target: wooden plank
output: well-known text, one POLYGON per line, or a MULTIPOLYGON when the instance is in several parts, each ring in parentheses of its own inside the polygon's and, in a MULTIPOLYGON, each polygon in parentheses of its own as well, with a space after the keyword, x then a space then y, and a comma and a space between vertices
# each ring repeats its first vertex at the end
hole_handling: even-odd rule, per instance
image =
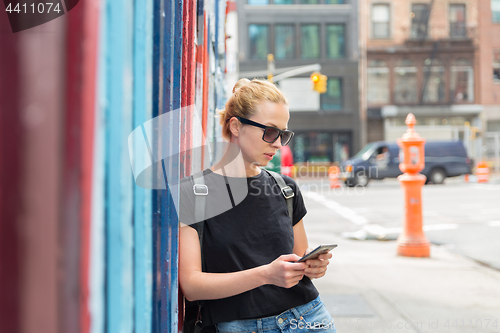
POLYGON ((18 50, 19 46, 19 34, 12 34, 6 14, 4 18, 0 18, 0 69, 0 120, 0 155, 2 159, 0 163, 0 210, 0 266, 2 270, 0 277, 0 326, 7 332, 21 332, 20 293, 21 282, 22 242, 19 225, 21 213, 19 202, 22 198, 22 182, 21 171, 24 163, 23 159, 24 133, 25 129, 22 125, 20 102, 21 86, 18 50))
POLYGON ((106 129, 106 304, 106 327, 108 332, 133 332, 133 224, 133 185, 127 141, 128 135, 132 132, 133 88, 133 0, 118 1, 108 0, 103 3, 106 9, 105 46, 106 76, 106 100, 107 104, 105 109, 106 129))
POLYGON ((59 231, 61 221, 60 208, 62 181, 62 150, 64 107, 64 71, 65 50, 64 45, 64 33, 41 33, 45 31, 63 32, 65 28, 64 21, 55 20, 25 32, 19 33, 20 80, 21 93, 19 97, 22 123, 26 130, 24 134, 25 143, 22 149, 24 156, 24 164, 19 170, 23 181, 22 198, 16 205, 23 208, 23 215, 16 223, 23 243, 21 247, 23 254, 20 263, 22 273, 20 277, 21 291, 19 297, 21 317, 21 331, 26 333, 37 332, 57 332, 60 321, 58 307, 60 283, 64 283, 63 276, 59 275, 60 241, 62 236, 59 231))
POLYGON ((80 307, 79 320, 80 332, 85 333, 90 332, 91 325, 90 302, 90 277, 91 243, 92 203, 91 205, 93 187, 94 167, 95 126, 96 104, 97 58, 99 22, 99 0, 90 0, 81 4, 83 13, 83 30, 84 38, 80 41, 83 55, 82 68, 81 112, 80 116, 81 122, 81 172, 80 181, 81 195, 80 218, 80 266, 79 275, 80 293, 79 297, 80 307))
MULTIPOLYGON (((167 135, 162 135, 160 146, 164 147, 168 146, 167 150, 178 151, 180 144, 180 117, 182 82, 181 78, 182 60, 182 21, 183 1, 167 2, 164 30, 165 63, 164 72, 164 102, 162 106, 162 114, 171 113, 169 121, 169 127, 166 132, 167 135)), ((178 194, 172 191, 178 191, 177 187, 167 187, 167 191, 162 191, 161 202, 161 281, 162 291, 161 296, 162 310, 160 328, 161 332, 176 332, 178 328, 178 220, 175 205, 178 205, 178 194)), ((164 163, 165 174, 168 175, 167 182, 178 183, 180 175, 179 160, 170 159, 168 163, 164 163)))
MULTIPOLYGON (((152 253, 152 191, 136 185, 134 187, 134 304, 135 332, 152 332, 152 292, 153 288, 152 253)), ((136 128, 152 118, 152 82, 151 78, 153 54, 153 23, 153 0, 136 0, 134 14, 134 103, 133 128, 136 128)), ((135 162, 149 156, 148 152, 143 150, 137 142, 134 148, 134 158, 135 162)))

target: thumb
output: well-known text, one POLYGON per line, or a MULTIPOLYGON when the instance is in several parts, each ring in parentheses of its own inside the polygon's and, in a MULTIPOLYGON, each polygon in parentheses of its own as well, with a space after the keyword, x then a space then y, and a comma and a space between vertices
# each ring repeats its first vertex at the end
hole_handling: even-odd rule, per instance
POLYGON ((297 255, 292 253, 293 254, 282 255, 281 258, 282 260, 287 261, 295 262, 299 260, 301 257, 297 255))

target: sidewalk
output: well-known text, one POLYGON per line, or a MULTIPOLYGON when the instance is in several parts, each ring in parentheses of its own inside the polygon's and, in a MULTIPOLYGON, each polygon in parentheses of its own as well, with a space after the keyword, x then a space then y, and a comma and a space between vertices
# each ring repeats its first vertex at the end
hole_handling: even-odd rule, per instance
POLYGON ((364 241, 346 240, 330 233, 322 236, 316 233, 310 243, 321 243, 323 237, 340 245, 332 252, 334 255, 325 277, 314 281, 326 306, 334 318, 338 333, 393 332, 500 332, 500 272, 483 266, 452 253, 442 247, 431 245, 431 258, 416 258, 400 257, 396 255, 396 241, 364 241))

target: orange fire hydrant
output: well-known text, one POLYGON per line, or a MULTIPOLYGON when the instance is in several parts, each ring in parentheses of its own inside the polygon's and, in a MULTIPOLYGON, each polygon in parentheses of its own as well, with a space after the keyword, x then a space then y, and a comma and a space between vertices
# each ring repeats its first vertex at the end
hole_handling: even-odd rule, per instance
POLYGON ((340 180, 340 168, 337 166, 334 165, 329 168, 328 173, 330 185, 330 188, 337 188, 342 187, 342 184, 340 180))
POLYGON ((402 256, 417 257, 430 257, 430 244, 423 231, 421 193, 421 189, 426 180, 425 176, 419 173, 425 167, 424 147, 425 141, 414 129, 416 122, 415 116, 411 113, 407 115, 406 122, 408 128, 405 134, 397 141, 402 150, 400 158, 400 169, 404 174, 398 177, 405 194, 405 222, 403 231, 397 240, 397 253, 402 256))

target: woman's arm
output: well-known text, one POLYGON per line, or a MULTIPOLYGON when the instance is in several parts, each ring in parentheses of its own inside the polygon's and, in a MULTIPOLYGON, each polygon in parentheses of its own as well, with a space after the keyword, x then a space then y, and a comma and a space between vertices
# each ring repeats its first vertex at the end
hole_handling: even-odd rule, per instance
POLYGON ((191 301, 198 300, 218 299, 236 295, 266 284, 271 284, 286 288, 294 287, 303 277, 306 264, 292 262, 301 258, 295 254, 284 255, 269 264, 242 271, 229 273, 208 273, 202 272, 201 265, 201 257, 199 240, 197 230, 183 224, 180 229, 179 266, 179 278, 180 286, 186 298, 191 301))
MULTIPOLYGON (((307 267, 304 275, 311 279, 315 278, 319 278, 325 275, 329 261, 332 256, 333 255, 330 253, 319 255, 318 259, 306 261, 307 267)), ((293 227, 294 233, 294 245, 293 252, 297 255, 302 256, 310 252, 312 249, 308 247, 307 237, 303 223, 303 220, 301 220, 293 227)))

